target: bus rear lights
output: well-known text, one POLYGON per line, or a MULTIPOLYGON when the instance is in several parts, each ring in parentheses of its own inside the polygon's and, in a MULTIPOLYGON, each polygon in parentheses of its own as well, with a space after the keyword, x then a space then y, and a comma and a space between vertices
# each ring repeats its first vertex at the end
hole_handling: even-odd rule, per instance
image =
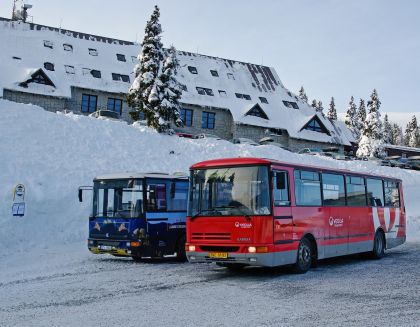
POLYGON ((130 243, 131 247, 137 247, 141 246, 141 242, 137 241, 133 241, 130 243))
POLYGON ((191 252, 195 252, 196 248, 195 245, 187 245, 186 248, 187 251, 191 252))
POLYGON ((267 253, 268 251, 268 247, 266 246, 260 246, 254 247, 256 246, 251 246, 249 247, 248 248, 248 252, 251 253, 267 253))

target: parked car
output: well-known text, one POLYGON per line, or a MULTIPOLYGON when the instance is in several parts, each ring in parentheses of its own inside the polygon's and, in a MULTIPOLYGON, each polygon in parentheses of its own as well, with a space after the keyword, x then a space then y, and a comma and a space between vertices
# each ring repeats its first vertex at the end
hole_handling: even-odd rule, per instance
POLYGON ((192 138, 197 139, 204 139, 208 138, 220 140, 222 139, 216 135, 212 134, 202 133, 198 134, 197 134, 192 138))
MULTIPOLYGON (((299 149, 298 154, 318 155, 322 155, 322 150, 317 148, 304 148, 300 150, 299 149)), ((329 156, 333 156, 331 155, 326 155, 329 156)))
POLYGON ((414 156, 407 158, 406 164, 409 169, 420 170, 420 156, 414 156))
POLYGON ((260 144, 250 139, 246 138, 235 138, 230 141, 234 144, 246 144, 254 146, 259 146, 260 144))
POLYGON ((120 118, 120 114, 114 111, 108 110, 98 110, 88 115, 91 117, 103 119, 116 120, 121 120, 120 118))
POLYGON ((290 152, 292 152, 289 148, 279 143, 274 141, 275 140, 270 137, 266 137, 259 140, 259 142, 260 145, 271 145, 276 146, 290 152))
POLYGON ((193 138, 194 136, 193 134, 178 132, 177 131, 176 136, 184 138, 193 138))

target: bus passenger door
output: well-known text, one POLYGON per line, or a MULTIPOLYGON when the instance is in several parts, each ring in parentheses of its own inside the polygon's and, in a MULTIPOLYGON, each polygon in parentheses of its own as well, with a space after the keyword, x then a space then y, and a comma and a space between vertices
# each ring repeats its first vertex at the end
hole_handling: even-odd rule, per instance
POLYGON ((273 244, 287 244, 292 243, 293 229, 293 221, 290 198, 289 173, 287 170, 273 170, 273 220, 274 224, 273 229, 273 244))

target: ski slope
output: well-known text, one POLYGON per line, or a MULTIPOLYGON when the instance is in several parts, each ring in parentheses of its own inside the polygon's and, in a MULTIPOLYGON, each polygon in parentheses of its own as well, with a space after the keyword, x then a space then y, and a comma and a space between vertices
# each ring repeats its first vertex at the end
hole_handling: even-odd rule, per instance
POLYGON ((344 162, 327 158, 295 154, 270 145, 255 147, 247 145, 235 145, 223 140, 207 139, 196 140, 179 138, 175 136, 161 135, 146 127, 139 125, 128 125, 124 122, 102 120, 78 115, 48 112, 39 107, 0 100, 0 249, 0 257, 13 251, 18 252, 34 248, 43 249, 66 245, 70 248, 74 245, 85 241, 87 237, 87 220, 90 209, 89 196, 85 196, 85 203, 79 204, 77 197, 77 190, 80 185, 91 185, 94 176, 116 172, 186 172, 193 163, 204 160, 225 157, 250 156, 271 158, 289 162, 348 169, 374 173, 403 179, 408 219, 408 240, 420 240, 420 205, 418 199, 420 192, 420 173, 397 168, 379 167, 369 162, 344 162), (11 211, 12 201, 12 190, 18 182, 26 186, 26 197, 27 211, 24 217, 12 217, 11 211))

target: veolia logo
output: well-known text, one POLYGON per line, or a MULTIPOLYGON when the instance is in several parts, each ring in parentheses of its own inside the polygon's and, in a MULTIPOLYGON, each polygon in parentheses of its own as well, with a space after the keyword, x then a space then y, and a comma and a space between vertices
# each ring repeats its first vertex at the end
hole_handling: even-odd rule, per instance
POLYGON ((250 228, 252 227, 252 223, 245 223, 235 222, 235 227, 238 228, 250 228))
POLYGON ((334 225, 334 221, 333 217, 330 217, 329 220, 329 225, 332 226, 334 225))

